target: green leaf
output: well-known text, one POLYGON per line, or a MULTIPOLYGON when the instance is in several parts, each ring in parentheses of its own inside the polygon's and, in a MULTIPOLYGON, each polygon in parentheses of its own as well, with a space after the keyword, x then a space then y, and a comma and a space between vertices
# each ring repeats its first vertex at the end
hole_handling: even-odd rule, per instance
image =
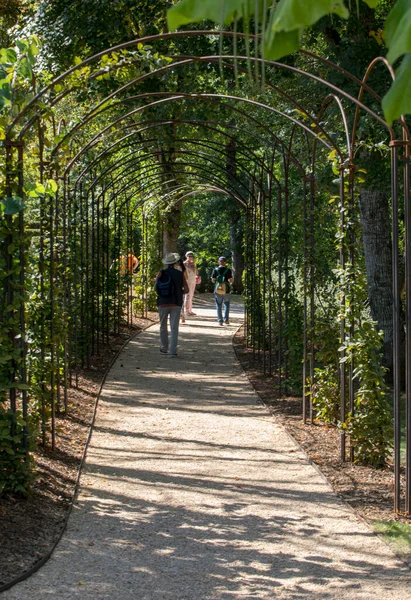
POLYGON ((376 8, 378 5, 380 1, 381 0, 364 0, 365 3, 371 8, 376 8))
POLYGON ((15 63, 17 59, 17 55, 15 51, 11 48, 3 48, 1 49, 0 50, 0 61, 3 63, 9 64, 13 64, 15 63))
POLYGON ((57 192, 58 188, 58 184, 54 181, 55 180, 49 179, 46 184, 45 191, 46 194, 53 195, 57 192))
POLYGON ((349 17, 349 12, 344 4, 343 0, 315 0, 315 2, 307 2, 307 0, 280 0, 270 19, 269 29, 273 31, 292 31, 305 28, 314 24, 323 17, 330 14, 335 14, 346 19, 349 17))
POLYGON ((254 14, 256 4, 255 0, 225 0, 222 4, 221 0, 207 0, 205 3, 204 0, 182 0, 168 10, 167 15, 168 27, 171 32, 183 25, 190 23, 199 22, 205 19, 218 23, 222 22, 228 25, 233 21, 236 15, 241 15, 246 14, 250 16, 254 14))
POLYGON ((288 32, 283 31, 275 32, 270 32, 269 37, 267 37, 263 49, 263 55, 265 59, 275 61, 298 50, 303 30, 302 29, 288 32))
POLYGON ((411 53, 408 53, 404 58, 399 68, 396 72, 396 78, 386 95, 383 98, 382 103, 385 119, 390 126, 394 120, 399 118, 403 114, 411 114, 411 53))
POLYGON ((12 215, 17 213, 21 210, 25 208, 25 205, 22 199, 18 197, 8 197, 4 199, 3 198, 2 203, 4 207, 4 213, 7 215, 12 215))
POLYGON ((409 0, 399 0, 389 14, 386 20, 384 34, 385 41, 389 49, 387 56, 387 60, 392 64, 401 56, 406 53, 411 52, 411 8, 409 0))

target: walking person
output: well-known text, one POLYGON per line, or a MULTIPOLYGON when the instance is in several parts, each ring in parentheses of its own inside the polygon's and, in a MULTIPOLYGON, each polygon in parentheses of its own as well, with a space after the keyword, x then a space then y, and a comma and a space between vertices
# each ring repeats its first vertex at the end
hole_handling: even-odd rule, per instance
POLYGON ((168 253, 163 260, 165 268, 160 271, 156 278, 155 289, 157 293, 157 303, 159 312, 160 324, 160 353, 173 358, 177 356, 177 351, 178 335, 180 315, 183 303, 184 283, 183 273, 178 264, 180 259, 178 253, 168 253), (168 318, 170 321, 170 337, 168 330, 168 318))
POLYGON ((232 282, 233 278, 231 269, 227 266, 225 257, 221 256, 218 260, 218 266, 214 268, 211 276, 211 280, 214 285, 214 296, 216 305, 218 322, 220 326, 223 326, 223 322, 229 326, 230 295, 230 285, 232 282), (223 304, 224 306, 224 320, 223 317, 223 304))
POLYGON ((196 316, 192 309, 192 303, 195 290, 196 282, 198 271, 196 266, 193 252, 188 251, 185 256, 186 260, 184 262, 186 276, 188 285, 188 292, 184 298, 184 309, 185 315, 192 316, 196 316))
POLYGON ((183 273, 183 291, 184 289, 183 304, 180 315, 181 317, 181 323, 184 324, 186 323, 185 317, 186 313, 185 312, 185 304, 187 295, 189 290, 187 278, 187 273, 185 265, 182 259, 180 258, 175 268, 182 271, 183 273))

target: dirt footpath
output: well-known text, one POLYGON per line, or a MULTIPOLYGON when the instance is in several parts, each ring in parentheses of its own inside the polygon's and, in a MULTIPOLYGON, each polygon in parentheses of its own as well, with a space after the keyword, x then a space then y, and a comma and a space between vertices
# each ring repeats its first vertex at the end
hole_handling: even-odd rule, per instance
POLYGON ((66 533, 50 561, 34 576, 1 595, 2 600, 88 599, 139 600, 302 599, 319 600, 409 600, 411 596, 411 574, 382 541, 338 499, 324 480, 283 429, 260 403, 233 355, 231 337, 242 316, 241 306, 232 305, 231 326, 218 328, 212 304, 202 300, 194 309, 199 314, 180 329, 179 358, 161 357, 157 324, 130 342, 112 369, 105 385, 78 498, 66 533))

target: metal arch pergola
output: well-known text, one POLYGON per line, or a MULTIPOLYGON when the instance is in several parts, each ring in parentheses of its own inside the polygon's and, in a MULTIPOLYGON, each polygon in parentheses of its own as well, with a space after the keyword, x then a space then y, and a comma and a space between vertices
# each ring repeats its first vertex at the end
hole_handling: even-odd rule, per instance
MULTIPOLYGON (((30 144, 29 135, 38 134, 40 149, 38 175, 41 182, 52 175, 61 182, 57 194, 40 194, 39 205, 40 217, 37 233, 40 261, 40 295, 47 304, 48 318, 40 324, 41 360, 44 366, 46 344, 50 358, 49 381, 41 374, 43 396, 51 395, 51 440, 55 443, 54 418, 60 383, 58 379, 63 362, 63 387, 70 385, 70 368, 89 358, 88 352, 79 358, 79 331, 86 332, 82 304, 90 300, 86 292, 96 286, 108 308, 109 253, 93 273, 88 271, 90 253, 102 243, 100 236, 108 236, 111 227, 117 240, 118 257, 132 248, 135 211, 157 195, 152 212, 163 203, 175 203, 198 191, 218 190, 243 204, 247 216, 246 255, 249 264, 258 265, 262 286, 258 284, 255 271, 247 270, 248 289, 246 331, 255 352, 269 374, 276 367, 280 392, 286 378, 287 367, 282 336, 283 320, 287 318, 282 296, 287 294, 288 250, 281 242, 280 232, 287 229, 289 204, 288 183, 290 162, 301 178, 303 202, 304 351, 303 356, 304 420, 313 417, 312 405, 307 406, 307 365, 309 361, 310 386, 314 379, 314 249, 315 169, 319 145, 337 153, 339 165, 340 227, 344 231, 346 210, 353 208, 357 125, 363 111, 384 128, 389 136, 392 161, 392 210, 394 359, 395 489, 395 511, 401 511, 400 444, 400 359, 399 220, 399 175, 404 177, 406 281, 411 281, 411 217, 409 209, 409 135, 404 119, 400 124, 400 134, 363 102, 364 91, 378 101, 378 96, 366 81, 378 61, 373 61, 362 82, 329 61, 309 53, 305 54, 341 73, 359 87, 357 98, 317 76, 293 66, 236 55, 173 57, 171 63, 131 80, 108 95, 81 118, 46 155, 41 131, 48 109, 59 105, 73 90, 67 89, 53 97, 55 86, 70 81, 71 75, 108 54, 143 44, 184 36, 217 35, 232 37, 232 32, 185 31, 143 38, 119 45, 90 58, 56 78, 33 98, 13 121, 4 143, 7 195, 24 198, 26 175, 25 165, 30 144), (158 193, 159 182, 149 174, 154 154, 145 152, 143 147, 152 140, 142 140, 128 160, 130 170, 140 169, 133 179, 121 158, 104 170, 103 161, 130 146, 129 141, 142 133, 141 124, 147 124, 147 128, 188 124, 190 120, 155 119, 124 125, 145 110, 182 101, 210 102, 237 114, 259 128, 265 155, 262 161, 253 156, 254 172, 237 162, 240 172, 236 182, 244 189, 241 195, 233 177, 221 167, 221 173, 206 166, 213 158, 197 149, 207 143, 210 151, 222 154, 206 137, 190 141, 191 150, 178 150, 184 160, 178 160, 180 182, 162 178, 166 193, 158 193), (195 64, 217 64, 237 72, 247 72, 238 64, 246 60, 288 71, 300 77, 308 77, 327 90, 319 115, 311 115, 292 97, 268 81, 266 85, 313 123, 314 129, 295 117, 265 103, 231 94, 172 92, 144 92, 119 99, 120 95, 161 73, 195 64), (332 102, 337 104, 343 124, 345 147, 331 137, 322 124, 322 116, 332 102), (293 125, 288 145, 265 125, 269 114, 293 125), (296 130, 304 132, 309 159, 305 164, 298 159, 293 149, 296 130), (75 156, 56 171, 55 161, 66 141, 78 147, 75 156), (100 126, 97 121, 129 103, 148 102, 100 126), (284 169, 282 182, 277 179, 273 168, 276 151, 282 156, 284 169), (278 328, 276 358, 273 364, 272 330, 274 311, 278 328), (342 99, 355 109, 351 135, 342 99), (274 310, 273 281, 274 259, 277 264, 278 303, 274 310), (60 279, 56 270, 56 253, 62 257, 63 275, 60 279), (123 136, 105 146, 114 127, 123 136), (241 102, 262 116, 256 117, 237 107, 241 102), (277 250, 273 252, 274 214, 277 220, 277 250), (55 341, 56 310, 63 325, 55 341), (95 136, 87 132, 89 122, 100 128, 95 136), (90 137, 78 146, 79 133, 90 137), (128 128, 137 129, 124 137, 121 133, 128 128), (349 182, 348 204, 346 200, 345 180, 349 182), (66 275, 69 263, 72 270, 72 281, 66 275), (48 291, 46 295, 44 272, 48 278, 48 291), (124 185, 118 186, 117 179, 125 178, 124 185), (400 151, 403 169, 399 169, 400 151), (271 336, 266 340, 267 326, 271 336), (125 222, 123 233, 119 226, 125 222)), ((25 298, 27 243, 25 236, 24 210, 20 210, 16 217, 5 217, 10 230, 17 228, 20 240, 15 250, 10 250, 10 239, 5 240, 4 254, 7 273, 3 294, 12 308, 3 320, 10 331, 11 344, 16 351, 7 363, 10 385, 3 393, 14 415, 21 409, 27 422, 31 372, 27 374, 27 354, 25 298)), ((411 365, 406 360, 407 428, 405 510, 411 513, 411 365)), ((405 330, 407 357, 411 356, 411 285, 407 285, 405 330)), ((341 397, 341 421, 346 417, 347 368, 341 360, 340 373, 341 397)), ((217 132, 227 138, 237 129, 217 120, 213 123, 227 132, 217 132)), ((352 371, 348 374, 350 410, 353 409, 352 371)), ((348 249, 341 243, 340 264, 345 267, 348 249)), ((114 311, 119 325, 124 307, 119 300, 114 311)), ((346 460, 345 436, 341 437, 341 455, 346 460)), ((101 333, 107 342, 109 327, 108 320, 101 333)), ((341 342, 347 333, 343 318, 341 324, 341 342)), ((117 294, 120 290, 120 275, 116 274, 117 294)), ((196 121, 197 126, 210 130, 209 125, 196 121)), ((47 427, 43 421, 43 439, 45 443, 47 427)), ((256 133, 240 129, 249 138, 256 133)), ((103 317, 93 313, 92 323, 103 317)), ((351 243, 349 260, 355 260, 351 243)), ((24 437, 26 448, 28 432, 25 427, 24 437)), ((12 419, 12 434, 17 424, 12 419)), ((176 137, 186 144, 186 137, 176 137)), ((89 77, 98 77, 98 70, 89 77)))

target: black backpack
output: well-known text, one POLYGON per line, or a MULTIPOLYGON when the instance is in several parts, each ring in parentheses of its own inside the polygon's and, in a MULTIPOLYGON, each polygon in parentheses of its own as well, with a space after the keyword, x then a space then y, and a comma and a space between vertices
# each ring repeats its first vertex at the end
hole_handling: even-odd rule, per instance
POLYGON ((162 270, 156 282, 156 290, 159 296, 164 297, 170 297, 174 295, 174 285, 170 273, 166 270, 162 270))

